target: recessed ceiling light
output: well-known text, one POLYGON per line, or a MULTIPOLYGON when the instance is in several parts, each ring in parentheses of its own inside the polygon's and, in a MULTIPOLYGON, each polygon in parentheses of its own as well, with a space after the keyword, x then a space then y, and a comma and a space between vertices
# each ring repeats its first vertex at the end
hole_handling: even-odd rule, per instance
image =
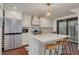
POLYGON ((15 10, 18 8, 14 7, 15 10))

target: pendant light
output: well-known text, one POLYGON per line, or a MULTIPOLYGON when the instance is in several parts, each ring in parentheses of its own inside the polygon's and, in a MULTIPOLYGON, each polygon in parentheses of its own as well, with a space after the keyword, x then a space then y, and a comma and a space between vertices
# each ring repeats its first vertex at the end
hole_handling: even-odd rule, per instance
POLYGON ((46 15, 49 16, 51 15, 50 10, 50 3, 48 3, 46 4, 48 8, 47 11, 46 15))

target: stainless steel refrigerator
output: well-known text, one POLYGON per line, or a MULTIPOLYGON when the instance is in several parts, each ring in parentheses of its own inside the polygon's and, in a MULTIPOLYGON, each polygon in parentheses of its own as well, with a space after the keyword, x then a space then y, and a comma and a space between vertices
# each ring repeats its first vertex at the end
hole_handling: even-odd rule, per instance
POLYGON ((4 50, 6 50, 16 48, 21 46, 22 40, 22 20, 16 19, 5 19, 5 21, 4 25, 5 23, 4 28, 5 26, 4 31, 4 50))

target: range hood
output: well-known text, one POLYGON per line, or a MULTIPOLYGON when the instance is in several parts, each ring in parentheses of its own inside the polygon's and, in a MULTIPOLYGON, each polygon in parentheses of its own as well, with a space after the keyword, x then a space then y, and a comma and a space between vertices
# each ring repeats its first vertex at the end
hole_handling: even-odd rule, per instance
POLYGON ((36 16, 33 16, 32 21, 32 25, 40 25, 40 17, 36 16))

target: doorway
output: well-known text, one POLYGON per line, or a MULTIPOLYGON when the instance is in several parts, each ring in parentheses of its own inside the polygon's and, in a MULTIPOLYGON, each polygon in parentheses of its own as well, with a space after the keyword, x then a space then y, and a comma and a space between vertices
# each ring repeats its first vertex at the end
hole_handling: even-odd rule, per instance
POLYGON ((73 17, 75 18, 70 18, 59 20, 57 20, 57 34, 61 34, 70 35, 70 37, 71 41, 79 43, 78 42, 78 17, 73 17))

